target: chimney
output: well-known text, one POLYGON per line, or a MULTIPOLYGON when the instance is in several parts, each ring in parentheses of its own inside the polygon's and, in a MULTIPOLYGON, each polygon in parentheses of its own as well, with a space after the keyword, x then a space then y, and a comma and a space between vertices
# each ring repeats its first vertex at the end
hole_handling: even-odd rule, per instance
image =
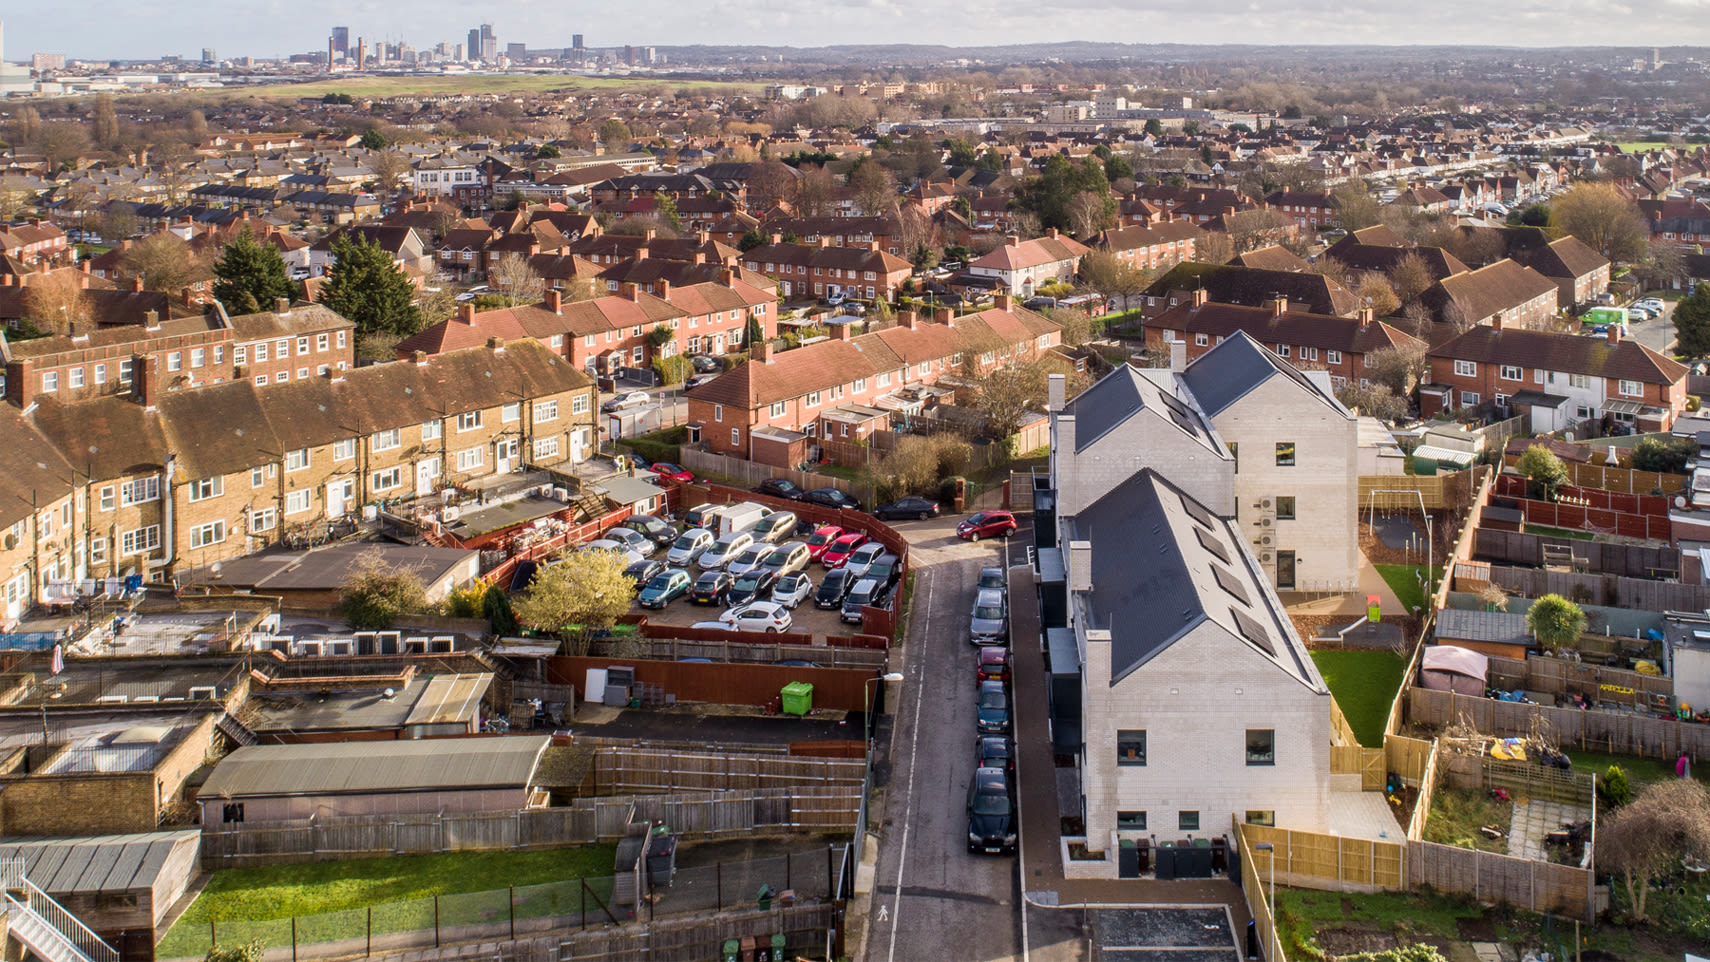
POLYGON ((644 231, 643 240, 643 244, 650 244, 655 239, 656 231, 654 228, 649 228, 644 231))
POLYGON ((155 310, 150 310, 145 312, 144 317, 144 326, 146 330, 158 330, 160 326, 160 319, 159 312, 155 310))
POLYGON ((627 300, 634 301, 638 300, 638 289, 636 284, 631 282, 621 282, 619 289, 619 295, 627 300))
POLYGON ((1012 247, 1017 247, 1020 243, 1019 235, 1011 234, 1006 236, 1006 245, 1012 247))
POLYGON ((693 255, 690 263, 697 265, 704 265, 706 262, 706 253, 703 251, 696 251, 693 255))
POLYGON ((79 288, 85 290, 89 288, 90 279, 87 274, 81 274, 78 278, 79 288))
POLYGON ((868 242, 866 246, 870 252, 876 252, 880 250, 880 246, 878 240, 875 239, 868 242))
POLYGON ((547 311, 556 314, 561 314, 561 292, 555 289, 547 289, 543 295, 544 306, 547 311))
POLYGON ((486 345, 488 349, 496 353, 504 351, 504 341, 499 337, 493 336, 488 338, 486 345))
POLYGON ((78 263, 78 269, 87 274, 91 269, 92 259, 86 259, 78 263))
POLYGON ((7 273, 0 276, 0 286, 9 287, 14 286, 14 275, 7 273))
POLYGON ((641 247, 636 250, 634 254, 634 259, 638 260, 644 260, 648 258, 649 252, 646 247, 641 247))
POLYGON ((1170 352, 1170 370, 1174 373, 1184 372, 1187 365, 1186 360, 1186 341, 1182 339, 1177 339, 1169 342, 1170 352))
POLYGON ((179 294, 181 303, 185 306, 191 306, 194 302, 192 289, 187 286, 181 288, 179 294))
POLYGON ((1048 376, 1048 412, 1053 413, 1061 412, 1066 402, 1066 376, 1057 372, 1048 376))
POLYGON ((761 363, 769 363, 770 355, 770 343, 765 337, 752 339, 750 346, 750 358, 761 363))
POLYGON ((917 320, 917 315, 915 311, 911 310, 898 311, 896 318, 897 326, 912 329, 916 326, 917 320))
POLYGON ((1652 220, 1661 222, 1662 218, 1662 210, 1659 208, 1652 212, 1652 220))
POLYGON ((847 323, 840 323, 827 325, 828 335, 831 340, 846 341, 850 339, 851 325, 847 323))
POLYGON ((134 293, 139 293, 143 291, 143 281, 141 277, 133 277, 130 282, 130 291, 134 293))
POLYGON ((1047 229, 1046 234, 1046 238, 1055 239, 1059 236, 1057 228, 1052 227, 1047 229))
POLYGON ((933 320, 938 323, 953 327, 954 325, 955 314, 953 309, 948 307, 935 307, 933 313, 933 320))
POLYGON ((146 409, 153 409, 156 405, 160 386, 159 382, 158 359, 151 355, 136 355, 132 357, 133 365, 133 378, 135 394, 146 409))
POLYGON ((27 409, 33 404, 39 384, 34 368, 34 360, 30 358, 18 358, 8 366, 6 382, 6 397, 20 408, 27 409))
POLYGON ((1622 339, 1622 332, 1620 323, 1614 323, 1607 326, 1607 340, 1609 344, 1614 345, 1620 344, 1622 339))
POLYGON ((653 285, 653 291, 656 296, 662 299, 668 299, 671 288, 670 282, 663 278, 657 278, 653 285))
POLYGON ((285 297, 276 297, 275 313, 279 315, 289 315, 291 312, 291 302, 289 298, 285 297))
POLYGON ((782 233, 774 232, 770 234, 769 244, 774 245, 780 245, 782 242, 782 233))
POLYGON ((1014 304, 1014 299, 1010 294, 1006 293, 994 295, 994 309, 1000 311, 1008 312, 1013 310, 1014 304))
POLYGON ((818 237, 817 246, 822 249, 828 249, 831 245, 831 238, 826 235, 822 234, 818 237))
POLYGON ((465 324, 472 325, 475 315, 475 308, 472 302, 465 302, 458 304, 455 321, 465 324))
POLYGON ((1375 320, 1375 312, 1372 307, 1368 306, 1359 309, 1357 313, 1357 317, 1360 329, 1365 329, 1375 320))
POLYGON ((719 282, 722 286, 733 287, 736 275, 735 269, 728 267, 720 268, 719 275, 719 282))
POLYGON ((1204 306, 1208 300, 1208 293, 1205 288, 1201 287, 1196 289, 1191 293, 1190 304, 1191 308, 1198 308, 1204 306))
POLYGON ((1490 326, 1494 332, 1503 330, 1503 318, 1501 312, 1496 312, 1491 318, 1490 326))
POLYGON ((1286 296, 1278 295, 1266 302, 1266 306, 1270 309, 1270 317, 1275 318, 1280 317, 1288 311, 1288 301, 1286 296))
POLYGON ((711 239, 709 230, 703 229, 697 231, 697 243, 704 245, 709 243, 711 239))
POLYGON ((427 353, 422 350, 415 350, 411 352, 411 360, 418 366, 427 366, 427 353))

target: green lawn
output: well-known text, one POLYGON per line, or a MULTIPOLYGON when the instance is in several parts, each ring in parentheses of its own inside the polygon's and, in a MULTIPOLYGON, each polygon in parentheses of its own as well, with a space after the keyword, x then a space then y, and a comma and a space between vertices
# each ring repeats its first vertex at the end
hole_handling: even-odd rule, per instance
MULTIPOLYGON (((1627 775, 1629 783, 1636 792, 1642 784, 1675 778, 1674 762, 1641 757, 1579 751, 1563 748, 1564 752, 1569 756, 1576 771, 1600 776, 1611 764, 1620 766, 1627 775)), ((1694 778, 1710 786, 1710 765, 1694 765, 1692 771, 1694 778)))
POLYGON ((1434 794, 1424 833, 1425 840, 1457 847, 1501 854, 1508 854, 1507 838, 1491 838, 1480 831, 1483 826, 1492 826, 1507 833, 1514 803, 1492 798, 1489 793, 1481 790, 1457 789, 1441 786, 1434 794))
POLYGON ((1667 141, 1639 141, 1635 142, 1618 143, 1616 146, 1626 153, 1666 148, 1674 146, 1667 141))
POLYGON ((1276 895, 1279 933, 1285 956, 1294 959, 1308 959, 1321 957, 1310 943, 1317 930, 1346 924, 1395 934, 1413 940, 1428 937, 1454 939, 1458 937, 1458 919, 1480 919, 1486 912, 1474 899, 1418 892, 1408 893, 1375 892, 1351 897, 1344 893, 1278 888, 1276 895))
MULTIPOLYGON (((1419 573, 1424 569, 1424 565, 1375 564, 1374 566, 1382 578, 1396 594, 1409 614, 1417 608, 1423 610, 1427 601, 1423 586, 1419 579, 1419 573)), ((1438 565, 1435 569, 1436 581, 1440 585, 1444 568, 1438 565)))
POLYGON ((1392 702, 1401 684, 1405 663, 1398 654, 1387 651, 1341 650, 1314 650, 1311 656, 1362 746, 1375 748, 1382 747, 1384 729, 1392 702))
POLYGON ((1595 539, 1595 533, 1587 531, 1529 524, 1524 524, 1523 529, 1526 534, 1590 541, 1595 539))

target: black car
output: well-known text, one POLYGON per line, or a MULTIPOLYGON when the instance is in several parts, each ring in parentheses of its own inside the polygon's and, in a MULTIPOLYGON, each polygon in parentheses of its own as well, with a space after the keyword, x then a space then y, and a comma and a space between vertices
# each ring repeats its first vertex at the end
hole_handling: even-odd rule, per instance
POLYGON ((778 578, 774 573, 760 569, 735 578, 727 592, 726 603, 732 607, 763 599, 778 578))
POLYGON ((624 576, 632 580, 638 588, 647 583, 657 574, 665 570, 665 564, 661 561, 648 559, 628 565, 623 572, 624 576))
POLYGON ((970 786, 967 804, 968 822, 967 846, 970 852, 1006 853, 1015 851, 1017 841, 1015 818, 1015 806, 1009 777, 1002 768, 977 768, 970 786))
POLYGON ((798 500, 827 507, 861 511, 861 502, 840 489, 826 487, 806 491, 798 500))
POLYGON ((1004 736, 986 735, 977 737, 976 742, 977 768, 997 768, 1009 773, 1014 773, 1015 758, 1012 741, 1004 736))
POLYGON ((762 482, 753 489, 757 493, 793 500, 800 500, 804 494, 804 490, 794 483, 786 479, 774 478, 762 482))
POLYGON ((900 559, 896 554, 887 553, 875 559, 861 576, 879 581, 887 592, 895 587, 901 575, 901 566, 900 559))
POLYGON ((938 503, 922 497, 909 496, 875 509, 872 514, 883 521, 902 518, 911 518, 922 520, 938 516, 940 509, 938 503))
POLYGON ((624 521, 623 525, 639 533, 660 547, 668 547, 675 541, 679 532, 675 526, 657 516, 649 515, 634 515, 624 521))
POLYGON ((856 580, 847 569, 839 568, 828 571, 817 590, 814 599, 815 607, 823 609, 835 609, 840 607, 844 598, 853 586, 856 580))
POLYGON ((690 600, 696 604, 725 605, 734 579, 729 573, 721 569, 705 571, 695 582, 690 593, 690 600))

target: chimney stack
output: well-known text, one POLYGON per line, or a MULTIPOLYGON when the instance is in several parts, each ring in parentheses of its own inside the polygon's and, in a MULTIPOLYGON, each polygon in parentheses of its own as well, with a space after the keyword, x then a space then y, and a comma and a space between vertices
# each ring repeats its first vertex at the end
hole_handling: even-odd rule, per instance
POLYGON ((1268 301, 1266 306, 1270 308, 1270 317, 1275 318, 1280 317, 1288 311, 1288 301, 1286 296, 1276 295, 1268 301))
POLYGON ((722 286, 733 287, 736 275, 736 271, 732 268, 728 267, 720 268, 719 275, 719 282, 722 286))
POLYGON ((917 313, 913 310, 904 310, 897 312, 896 319, 897 326, 912 329, 916 326, 917 320, 917 313))
POLYGON ((475 317, 475 308, 472 302, 464 302, 457 305, 456 321, 465 324, 472 325, 475 317))
POLYGON ((158 330, 160 326, 160 319, 159 312, 155 310, 150 310, 145 312, 144 317, 144 324, 145 330, 158 330))
POLYGON ((130 291, 134 293, 139 293, 143 291, 143 281, 141 277, 133 277, 130 282, 130 291))
POLYGON ((418 366, 426 366, 428 362, 427 360, 428 354, 422 350, 415 350, 411 352, 411 360, 418 366))
POLYGON ((285 297, 276 297, 275 313, 279 315, 288 315, 291 311, 291 302, 289 298, 285 297))
POLYGON ((1618 323, 1608 324, 1607 333, 1607 340, 1609 344, 1614 345, 1620 344, 1622 339, 1622 325, 1618 323))
POLYGON ((1061 412, 1066 403, 1066 376, 1057 372, 1048 376, 1048 412, 1053 413, 1061 412))
POLYGON ((1201 287, 1196 289, 1191 293, 1190 300, 1190 307, 1197 308, 1204 306, 1208 300, 1208 292, 1205 288, 1201 287))
POLYGON ((19 407, 25 409, 30 407, 39 388, 39 382, 34 369, 34 360, 30 358, 17 358, 7 366, 6 397, 19 407))
POLYGON ((831 340, 842 341, 848 341, 850 337, 852 325, 847 323, 827 324, 828 335, 831 340))
POLYGON ((649 255, 649 250, 645 247, 641 247, 636 250, 634 254, 634 259, 638 261, 647 259, 649 255))
POLYGON ((772 245, 780 245, 782 242, 782 234, 777 232, 771 232, 769 242, 772 245))
POLYGON ((769 363, 770 355, 770 343, 765 337, 752 339, 750 346, 750 358, 761 363, 769 363))
POLYGON ((498 352, 503 352, 504 348, 504 342, 500 337, 492 336, 487 339, 486 345, 491 351, 498 352))
POLYGON ((137 397, 145 408, 152 409, 156 407, 160 386, 159 382, 158 359, 152 355, 134 355, 132 359, 134 389, 137 397))
POLYGON ((638 289, 636 284, 632 282, 621 282, 619 289, 619 295, 625 299, 632 301, 638 300, 638 289))
POLYGON ((547 289, 543 295, 544 306, 547 311, 556 314, 561 314, 562 297, 561 292, 555 289, 547 289))
POLYGON ((1002 293, 994 296, 994 309, 1000 311, 1008 312, 1013 310, 1014 304, 1014 299, 1009 293, 1002 293))
POLYGON ((1490 325, 1493 331, 1502 331, 1504 326, 1502 313, 1498 312, 1492 315, 1490 325))
POLYGON ((1359 326, 1362 330, 1368 327, 1375 319, 1375 312, 1372 307, 1368 306, 1359 309, 1357 316, 1359 326))
POLYGON ((949 307, 935 307, 933 313, 933 320, 938 323, 953 327, 954 323, 955 314, 953 309, 949 307))
POLYGON ((662 299, 668 299, 669 297, 671 286, 669 281, 663 278, 657 278, 653 286, 655 295, 662 299))
POLYGON ((1170 370, 1174 373, 1184 372, 1187 365, 1186 358, 1186 341, 1182 339, 1176 339, 1169 342, 1170 354, 1170 370))

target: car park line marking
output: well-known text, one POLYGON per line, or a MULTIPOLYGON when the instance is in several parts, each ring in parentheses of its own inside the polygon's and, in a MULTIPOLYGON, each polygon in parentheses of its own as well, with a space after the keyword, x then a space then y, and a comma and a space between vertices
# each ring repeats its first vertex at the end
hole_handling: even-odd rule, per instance
MULTIPOLYGON (((920 740, 919 723, 923 700, 920 689, 922 684, 925 638, 931 635, 929 631, 922 634, 920 657, 910 659, 914 677, 914 715, 911 730, 911 747, 908 771, 909 775, 908 803, 905 807, 904 830, 900 849, 896 882, 893 891, 894 914, 900 914, 900 904, 912 819, 912 810, 915 791, 916 762, 920 740)), ((937 578, 929 579, 925 612, 929 629, 933 609, 932 600, 937 578)), ((895 962, 897 926, 893 923, 889 941, 887 957, 888 962, 895 962)))

